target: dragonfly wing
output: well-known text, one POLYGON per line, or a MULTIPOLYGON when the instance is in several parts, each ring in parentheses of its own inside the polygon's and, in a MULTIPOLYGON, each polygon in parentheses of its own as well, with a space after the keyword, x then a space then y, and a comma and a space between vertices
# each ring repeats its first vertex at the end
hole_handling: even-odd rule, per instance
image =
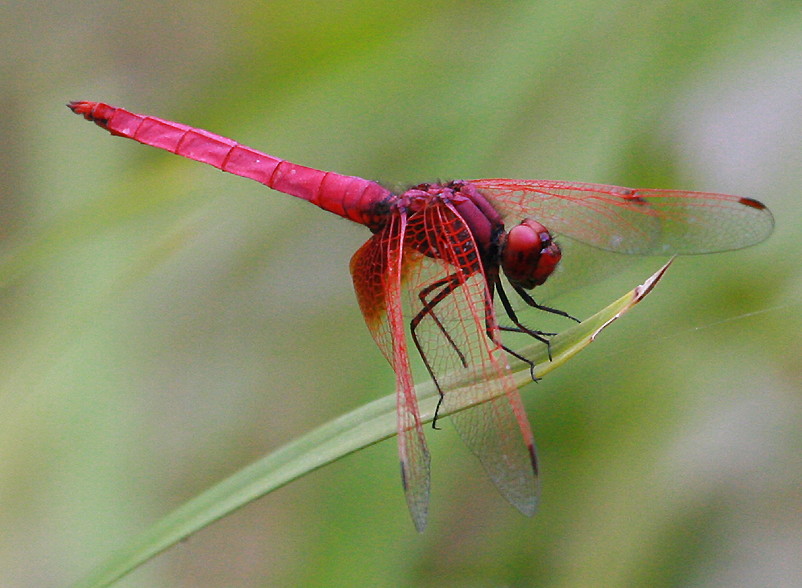
POLYGON ((510 374, 505 352, 502 348, 491 297, 475 241, 459 213, 447 202, 435 200, 409 217, 405 242, 404 292, 408 297, 413 316, 420 319, 412 333, 423 358, 443 394, 441 410, 470 406, 467 410, 452 414, 451 418, 462 439, 480 460, 491 479, 505 497, 524 514, 533 515, 536 506, 537 474, 533 436, 518 391, 510 374))
POLYGON ((402 479, 406 500, 414 523, 418 531, 423 531, 426 525, 430 490, 430 457, 421 424, 420 417, 409 360, 405 334, 401 295, 402 245, 405 232, 406 220, 403 215, 394 215, 389 223, 362 246, 352 257, 350 268, 358 301, 369 330, 378 346, 392 366, 396 375, 397 413, 398 440, 402 479))
POLYGON ((513 222, 528 217, 540 221, 550 230, 595 247, 620 253, 658 255, 706 253, 747 247, 763 240, 772 232, 774 222, 770 211, 761 203, 753 199, 723 194, 669 190, 639 190, 609 185, 536 180, 483 179, 470 182, 486 196, 507 221, 513 222))

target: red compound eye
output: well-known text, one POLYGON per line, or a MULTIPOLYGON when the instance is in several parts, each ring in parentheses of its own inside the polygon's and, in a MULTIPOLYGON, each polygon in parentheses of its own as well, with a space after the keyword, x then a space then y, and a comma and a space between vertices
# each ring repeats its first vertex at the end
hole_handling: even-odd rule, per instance
POLYGON ((549 232, 542 224, 530 219, 525 219, 507 233, 501 252, 501 264, 505 274, 512 284, 521 286, 527 290, 543 284, 555 269, 561 258, 561 253, 558 245, 553 241, 549 232))

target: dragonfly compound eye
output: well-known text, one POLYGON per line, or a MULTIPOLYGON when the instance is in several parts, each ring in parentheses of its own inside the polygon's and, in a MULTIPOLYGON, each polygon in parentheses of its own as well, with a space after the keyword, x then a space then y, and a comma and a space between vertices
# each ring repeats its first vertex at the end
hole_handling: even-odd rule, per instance
POLYGON ((559 247, 553 240, 549 232, 542 224, 530 219, 526 219, 508 231, 501 253, 501 264, 505 274, 513 285, 518 285, 526 289, 530 289, 543 284, 555 269, 561 258, 561 253, 559 247))

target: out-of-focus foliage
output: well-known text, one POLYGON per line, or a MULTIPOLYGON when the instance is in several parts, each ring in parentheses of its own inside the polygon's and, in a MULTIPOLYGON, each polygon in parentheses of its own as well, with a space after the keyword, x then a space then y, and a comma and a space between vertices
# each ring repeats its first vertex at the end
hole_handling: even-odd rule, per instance
MULTIPOLYGON (((777 232, 766 244, 739 252, 679 260, 656 292, 575 361, 524 391, 542 461, 543 499, 535 519, 524 519, 497 495, 450 428, 432 435, 434 486, 429 530, 418 536, 406 516, 392 441, 342 460, 220 521, 121 581, 120 586, 405 585, 668 586, 799 585, 802 581, 801 463, 802 418, 800 225, 802 165, 802 11, 797 3, 695 2, 346 2, 76 3, 8 3, 0 9, 0 94, 3 98, 0 219, 0 586, 61 586, 80 576, 133 535, 217 481, 307 430, 393 389, 393 376, 366 332, 351 290, 347 262, 368 232, 259 185, 108 135, 71 114, 62 104, 71 99, 100 100, 213 130, 299 163, 399 184, 455 177, 535 177, 736 193, 764 200, 777 216, 777 232)), ((569 310, 598 308, 635 282, 623 275, 560 302, 569 310)))

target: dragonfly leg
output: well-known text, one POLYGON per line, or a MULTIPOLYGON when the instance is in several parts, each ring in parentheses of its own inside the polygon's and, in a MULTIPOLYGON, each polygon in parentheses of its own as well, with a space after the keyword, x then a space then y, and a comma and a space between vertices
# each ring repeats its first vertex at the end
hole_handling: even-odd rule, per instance
MULTIPOLYGON (((501 345, 502 349, 507 353, 522 362, 529 366, 530 375, 533 382, 538 382, 541 378, 537 377, 535 374, 536 363, 535 362, 520 354, 505 345, 501 345)), ((548 345, 548 341, 546 341, 547 347, 548 345)))
POLYGON ((519 322, 498 278, 496 278, 495 283, 496 288, 488 293, 486 316, 486 332, 488 337, 496 343, 507 353, 520 361, 529 365, 531 379, 536 383, 539 379, 535 374, 536 363, 522 355, 500 342, 496 342, 494 330, 509 332, 515 332, 528 334, 547 345, 549 345, 549 341, 546 337, 552 334, 529 329, 519 322), (501 300, 506 312, 517 326, 513 327, 500 326, 495 319, 495 314, 493 311, 493 290, 498 291, 501 300))
POLYGON ((459 275, 455 273, 431 284, 419 292, 418 296, 423 306, 420 312, 413 319, 410 324, 411 330, 413 332, 422 319, 427 315, 431 316, 437 326, 448 342, 454 350, 463 366, 467 368, 467 362, 464 355, 458 347, 435 313, 433 308, 460 285, 459 275), (439 287, 443 289, 430 301, 426 299, 428 295, 439 287))
POLYGON ((419 292, 418 296, 423 306, 421 310, 413 318, 410 323, 410 330, 412 338, 417 350, 439 393, 439 397, 432 423, 433 429, 439 429, 437 422, 439 411, 444 398, 444 394, 417 336, 417 327, 426 316, 430 316, 455 352, 463 366, 467 368, 467 360, 434 311, 434 307, 460 286, 462 279, 460 273, 454 273, 429 285, 419 292), (440 287, 440 291, 433 298, 428 299, 429 295, 440 287))
POLYGON ((521 327, 523 328, 499 325, 498 329, 504 332, 509 332, 526 334, 545 344, 549 344, 549 337, 555 336, 557 333, 530 329, 526 327, 521 327))
MULTIPOLYGON (((501 283, 500 279, 497 279, 496 286, 499 296, 506 313, 516 327, 499 327, 500 330, 507 332, 514 332, 526 334, 546 345, 550 362, 552 358, 549 337, 554 335, 554 333, 545 332, 528 328, 520 322, 515 311, 512 306, 501 283)), ((534 368, 531 361, 526 360, 534 375, 534 368)), ((517 359, 522 357, 517 354, 513 354, 517 359)), ((530 300, 534 301, 529 297, 530 300)))
POLYGON ((523 299, 525 303, 531 307, 567 318, 580 324, 580 319, 576 318, 564 311, 543 305, 537 303, 527 291, 520 286, 512 285, 518 295, 523 299))

